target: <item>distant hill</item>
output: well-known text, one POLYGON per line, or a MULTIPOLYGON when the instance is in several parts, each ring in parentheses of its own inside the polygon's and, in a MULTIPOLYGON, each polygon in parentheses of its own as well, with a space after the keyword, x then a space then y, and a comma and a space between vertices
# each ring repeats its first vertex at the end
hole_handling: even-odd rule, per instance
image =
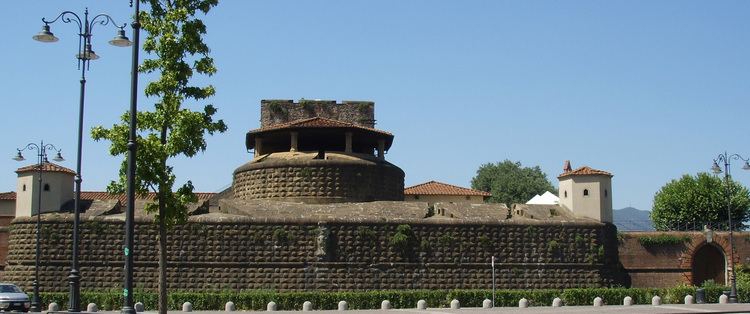
POLYGON ((650 211, 641 210, 631 207, 626 207, 626 208, 615 210, 613 212, 613 217, 614 223, 617 227, 618 231, 651 231, 655 230, 652 222, 650 219, 650 211))

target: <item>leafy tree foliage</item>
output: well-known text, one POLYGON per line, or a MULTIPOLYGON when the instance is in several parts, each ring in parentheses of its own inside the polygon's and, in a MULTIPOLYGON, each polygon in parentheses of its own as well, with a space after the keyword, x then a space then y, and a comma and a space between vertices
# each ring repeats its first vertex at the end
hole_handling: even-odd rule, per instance
POLYGON ((547 178, 546 174, 541 170, 539 166, 529 167, 523 167, 520 162, 513 162, 509 160, 496 163, 488 163, 481 165, 471 183, 473 189, 482 190, 493 194, 487 201, 493 203, 503 203, 509 205, 516 203, 524 203, 538 194, 543 194, 545 191, 556 192, 557 190, 547 178))
MULTIPOLYGON (((701 230, 704 223, 715 223, 726 226, 728 222, 727 201, 727 184, 722 177, 712 176, 706 173, 699 173, 695 176, 685 174, 681 179, 673 180, 662 187, 655 195, 651 218, 657 230, 701 230)), ((729 180, 729 192, 731 196, 731 209, 734 228, 744 228, 744 224, 750 217, 750 192, 737 181, 729 180)))
MULTIPOLYGON (((210 76, 217 71, 209 54, 209 48, 202 40, 207 28, 202 21, 195 17, 196 13, 208 13, 211 8, 218 4, 218 0, 139 0, 150 5, 150 11, 141 11, 140 20, 148 35, 142 48, 154 58, 146 58, 139 68, 139 72, 155 74, 157 79, 147 84, 144 91, 147 97, 156 99, 153 111, 138 111, 137 116, 138 121, 136 190, 141 196, 150 191, 156 192, 156 201, 146 205, 145 211, 155 214, 155 220, 159 227, 159 312, 165 314, 167 309, 166 280, 166 232, 169 227, 187 221, 187 205, 197 201, 192 184, 189 180, 174 191, 176 176, 167 160, 179 156, 192 157, 206 149, 205 135, 224 131, 228 128, 222 120, 214 121, 215 108, 210 103, 197 112, 186 107, 187 103, 194 105, 214 95, 214 86, 194 86, 189 81, 195 73, 210 76)), ((122 122, 109 128, 97 127, 91 132, 95 140, 107 140, 111 142, 110 153, 118 156, 127 152, 129 113, 122 115, 122 122)), ((112 192, 123 192, 126 187, 127 160, 121 164, 119 180, 110 184, 108 190, 112 192)))

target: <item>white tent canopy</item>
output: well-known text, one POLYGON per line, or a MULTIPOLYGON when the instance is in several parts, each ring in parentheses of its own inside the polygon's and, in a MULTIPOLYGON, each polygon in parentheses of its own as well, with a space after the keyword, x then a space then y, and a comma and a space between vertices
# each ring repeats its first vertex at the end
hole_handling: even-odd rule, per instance
POLYGON ((537 195, 527 202, 525 203, 527 204, 544 205, 555 205, 559 204, 559 197, 555 196, 552 192, 546 191, 545 193, 541 195, 537 195))

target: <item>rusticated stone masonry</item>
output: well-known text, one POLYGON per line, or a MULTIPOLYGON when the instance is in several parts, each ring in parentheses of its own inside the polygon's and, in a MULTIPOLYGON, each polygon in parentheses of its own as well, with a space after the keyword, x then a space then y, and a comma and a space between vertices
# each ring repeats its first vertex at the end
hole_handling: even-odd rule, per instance
MULTIPOLYGON (((354 222, 265 224, 252 221, 246 217, 216 215, 212 217, 191 217, 190 222, 173 228, 169 240, 169 288, 182 290, 269 289, 284 291, 329 290, 490 288, 491 284, 490 258, 496 256, 497 288, 552 288, 609 286, 616 282, 616 241, 613 226, 593 223, 567 223, 529 224, 505 222, 480 225, 424 220, 407 223, 411 230, 404 241, 394 241, 399 223, 359 224, 354 222)), ((122 281, 122 255, 123 223, 111 218, 90 218, 81 225, 80 259, 83 290, 120 288, 122 281)), ((42 227, 40 283, 42 291, 67 291, 71 242, 69 217, 45 217, 42 227)), ((34 266, 34 222, 20 219, 12 223, 8 264, 1 280, 18 283, 26 290, 31 288, 34 266)), ((157 289, 157 230, 151 222, 143 220, 136 225, 134 256, 136 289, 157 289)))
POLYGON ((356 202, 380 200, 403 200, 403 182, 404 174, 402 170, 386 162, 312 160, 307 161, 277 162, 275 166, 264 163, 252 163, 239 168, 235 171, 232 185, 233 195, 237 198, 249 200, 257 199, 311 200, 315 201, 326 200, 330 202, 356 202))

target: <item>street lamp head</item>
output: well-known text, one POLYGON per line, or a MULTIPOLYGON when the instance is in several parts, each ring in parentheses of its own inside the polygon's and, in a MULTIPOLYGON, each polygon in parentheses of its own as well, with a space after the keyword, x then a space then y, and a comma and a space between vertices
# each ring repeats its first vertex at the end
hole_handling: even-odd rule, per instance
POLYGON ((56 155, 53 159, 53 160, 57 162, 61 162, 65 160, 62 156, 60 151, 58 151, 56 155))
POLYGON ((750 170, 750 163, 749 161, 745 161, 745 163, 742 168, 744 170, 750 170))
POLYGON ((47 43, 55 42, 59 40, 50 30, 50 29, 49 25, 45 24, 40 32, 32 37, 34 40, 47 43))
POLYGON ((25 159, 22 154, 20 150, 19 150, 16 155, 12 159, 16 161, 24 161, 25 159))
POLYGON ((719 174, 723 172, 719 166, 715 160, 711 169, 714 174, 719 174))
POLYGON ((132 45, 132 42, 125 36, 125 32, 124 29, 119 29, 116 36, 111 40, 109 42, 111 45, 119 47, 127 47, 132 45))
POLYGON ((80 53, 76 55, 77 58, 81 60, 95 60, 99 59, 99 57, 93 50, 90 44, 87 44, 82 54, 80 53))

